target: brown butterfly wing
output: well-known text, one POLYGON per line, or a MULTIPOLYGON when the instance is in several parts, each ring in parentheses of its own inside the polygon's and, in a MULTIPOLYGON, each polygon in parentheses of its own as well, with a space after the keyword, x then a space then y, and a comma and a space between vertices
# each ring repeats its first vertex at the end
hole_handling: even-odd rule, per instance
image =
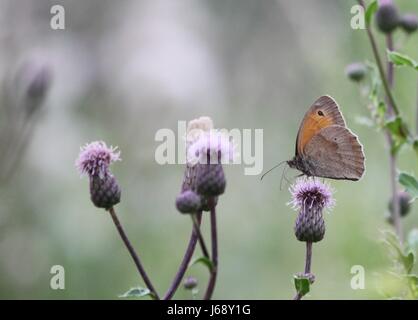
POLYGON ((349 129, 337 125, 333 125, 328 127, 324 128, 309 141, 304 150, 304 159, 308 164, 310 175, 320 177, 336 179, 359 180, 362 176, 365 170, 365 159, 362 146, 355 135, 349 129))
POLYGON ((295 155, 304 155, 304 148, 311 139, 323 128, 333 125, 338 125, 344 127, 346 126, 344 119, 335 100, 327 94, 326 96, 322 96, 316 100, 306 113, 302 121, 297 137, 295 155))

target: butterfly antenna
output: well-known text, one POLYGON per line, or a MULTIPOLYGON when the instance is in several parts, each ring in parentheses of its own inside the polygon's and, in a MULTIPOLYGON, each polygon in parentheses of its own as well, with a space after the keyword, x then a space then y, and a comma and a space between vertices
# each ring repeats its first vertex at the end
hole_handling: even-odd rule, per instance
POLYGON ((277 168, 281 165, 287 161, 283 161, 278 164, 274 166, 266 172, 261 176, 260 180, 262 180, 264 177, 265 176, 272 171, 277 168))

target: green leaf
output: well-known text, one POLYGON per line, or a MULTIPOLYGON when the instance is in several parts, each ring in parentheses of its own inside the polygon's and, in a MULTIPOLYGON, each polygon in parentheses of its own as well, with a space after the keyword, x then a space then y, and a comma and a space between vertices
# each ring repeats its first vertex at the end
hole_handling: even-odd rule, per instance
POLYGON ((410 273, 414 265, 414 255, 412 252, 406 253, 404 251, 398 237, 392 232, 390 231, 385 231, 384 234, 384 239, 383 241, 394 251, 397 259, 400 264, 403 265, 404 269, 405 269, 406 273, 410 273))
POLYGON ((214 266, 213 265, 212 261, 208 258, 203 256, 203 257, 196 258, 196 259, 191 262, 190 266, 192 266, 196 264, 200 263, 204 265, 208 268, 210 272, 212 271, 214 266))
POLYGON ((377 110, 377 114, 380 119, 383 119, 385 116, 387 110, 386 105, 385 103, 381 102, 379 102, 378 105, 377 110))
POLYGON ((412 275, 407 275, 406 277, 408 281, 409 286, 411 291, 412 297, 413 299, 417 299, 418 297, 418 276, 414 274, 410 274, 412 275))
POLYGON ((405 187, 406 191, 410 194, 413 199, 413 201, 417 199, 418 197, 418 183, 417 179, 413 176, 404 172, 403 172, 399 174, 398 179, 399 183, 403 186, 405 187))
POLYGON ((403 262, 405 269, 408 274, 410 273, 414 265, 415 257, 413 252, 409 252, 408 254, 403 256, 403 262))
POLYGON ((396 154, 405 142, 407 142, 407 129, 401 117, 397 116, 387 121, 386 122, 384 126, 391 134, 393 141, 392 154, 396 154))
POLYGON ((418 139, 416 139, 412 141, 412 145, 413 149, 418 156, 418 139))
POLYGON ((393 63, 398 66, 408 66, 413 68, 418 71, 418 63, 414 60, 408 56, 395 51, 389 51, 388 49, 387 53, 388 59, 393 63))
POLYGON ((310 290, 310 282, 307 276, 301 275, 294 275, 294 283, 296 291, 302 296, 306 295, 310 290))
POLYGON ((369 26, 371 22, 372 17, 377 10, 378 9, 378 5, 377 0, 372 1, 370 4, 367 8, 365 13, 365 17, 366 25, 369 26))
POLYGON ((392 119, 388 120, 385 124, 385 127, 395 136, 400 136, 406 138, 405 134, 404 134, 402 126, 403 126, 402 119, 401 117, 397 116, 392 119))
POLYGON ((384 271, 383 273, 377 273, 377 279, 376 288, 379 294, 383 296, 386 299, 405 299, 404 294, 405 288, 404 277, 396 273, 388 271, 384 271))
POLYGON ((118 296, 120 297, 118 298, 138 298, 148 296, 154 298, 154 295, 149 289, 140 287, 133 287, 123 294, 118 296))

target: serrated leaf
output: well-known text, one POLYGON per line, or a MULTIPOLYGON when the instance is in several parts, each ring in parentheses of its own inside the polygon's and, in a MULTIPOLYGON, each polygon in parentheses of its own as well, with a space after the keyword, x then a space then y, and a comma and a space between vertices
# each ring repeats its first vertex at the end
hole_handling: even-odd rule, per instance
POLYGON ((154 297, 154 296, 148 288, 138 287, 133 287, 123 294, 118 296, 120 297, 118 298, 138 298, 147 296, 154 297))
POLYGON ((413 201, 417 199, 418 197, 418 183, 417 179, 413 176, 404 172, 403 172, 399 174, 398 179, 399 183, 403 186, 405 187, 406 191, 410 194, 413 199, 413 201))
POLYGON ((209 270, 210 271, 212 271, 214 266, 213 265, 212 261, 208 258, 203 256, 203 257, 196 258, 196 259, 191 262, 190 266, 192 266, 200 263, 206 266, 209 270))
POLYGON ((308 278, 306 276, 294 275, 294 283, 296 291, 302 296, 306 295, 310 290, 310 282, 308 278))
POLYGON ((414 60, 408 56, 395 51, 387 51, 387 55, 389 60, 394 64, 398 66, 406 66, 414 68, 416 70, 418 70, 418 63, 414 60))
POLYGON ((366 25, 369 26, 371 22, 372 17, 377 10, 378 9, 378 5, 377 0, 372 1, 370 4, 367 8, 365 13, 365 17, 366 25))

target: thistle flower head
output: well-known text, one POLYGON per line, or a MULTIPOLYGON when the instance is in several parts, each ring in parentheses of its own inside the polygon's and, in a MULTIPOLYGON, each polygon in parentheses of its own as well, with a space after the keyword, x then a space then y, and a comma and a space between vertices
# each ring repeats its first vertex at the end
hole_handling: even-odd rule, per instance
POLYGON ((193 143, 199 138, 202 133, 207 132, 208 132, 214 128, 212 119, 210 117, 202 116, 202 117, 192 120, 188 123, 187 129, 187 133, 186 137, 187 145, 189 145, 193 143))
POLYGON ((366 75, 367 71, 367 69, 366 65, 360 62, 355 62, 348 65, 345 70, 347 76, 353 81, 358 82, 362 80, 366 75))
POLYGON ((393 32, 399 24, 400 17, 397 8, 392 0, 381 0, 378 9, 376 13, 376 22, 378 29, 382 32, 386 34, 393 32))
POLYGON ((203 164, 207 164, 232 163, 235 157, 235 147, 229 136, 221 131, 213 129, 207 132, 204 132, 191 144, 187 150, 187 162, 193 165, 198 163, 203 164))
POLYGON ((290 188, 289 190, 292 196, 292 201, 288 202, 294 209, 298 210, 306 208, 315 208, 320 210, 327 209, 331 209, 335 204, 335 200, 333 197, 333 191, 329 184, 320 182, 319 180, 306 178, 299 178, 290 188))
POLYGON ((399 22, 400 26, 406 33, 410 34, 414 32, 418 29, 418 17, 414 14, 407 13, 402 16, 401 17, 399 22))
MULTIPOLYGON (((412 205, 411 200, 412 202, 412 199, 409 193, 405 191, 399 191, 398 194, 397 199, 399 203, 399 206, 400 216, 403 217, 407 216, 411 209, 412 205)), ((393 196, 388 205, 389 213, 386 218, 387 221, 391 224, 395 223, 393 219, 395 202, 393 196)))
POLYGON ((201 209, 201 197, 197 194, 191 190, 186 190, 176 197, 176 206, 178 210, 182 213, 194 213, 201 209))
POLYGON ((198 286, 198 282, 196 278, 189 276, 184 281, 184 287, 186 290, 190 290, 194 289, 198 286))
POLYGON ((108 146, 102 141, 96 141, 87 144, 80 148, 80 152, 79 156, 76 161, 76 165, 81 175, 87 175, 90 177, 97 176, 102 179, 106 177, 109 173, 109 167, 112 162, 121 160, 120 156, 120 152, 117 147, 108 146))

